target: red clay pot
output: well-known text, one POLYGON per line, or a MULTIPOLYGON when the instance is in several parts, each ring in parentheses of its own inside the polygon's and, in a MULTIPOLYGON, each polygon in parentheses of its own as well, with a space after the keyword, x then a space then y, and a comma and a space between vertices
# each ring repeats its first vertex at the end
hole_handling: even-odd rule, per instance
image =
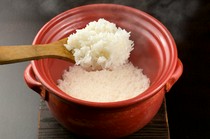
POLYGON ((108 4, 93 4, 72 9, 58 15, 48 22, 39 32, 35 38, 33 44, 42 44, 52 42, 68 36, 76 30, 85 27, 87 23, 102 18, 114 23, 118 26, 131 32, 131 38, 135 44, 134 49, 131 54, 130 60, 134 65, 144 69, 143 72, 151 79, 151 85, 145 92, 134 98, 123 101, 106 103, 98 103, 85 101, 70 97, 63 92, 56 86, 57 80, 61 78, 63 71, 75 63, 73 63, 56 59, 45 59, 33 61, 31 63, 26 69, 24 74, 25 80, 29 87, 41 95, 41 96, 46 102, 51 112, 54 116, 61 124, 72 132, 79 135, 95 138, 116 138, 129 135, 145 126, 154 116, 158 111, 162 103, 165 93, 168 92, 173 85, 182 74, 183 68, 181 61, 178 59, 176 46, 173 38, 167 29, 157 20, 151 16, 143 12, 133 8, 120 5, 108 4))

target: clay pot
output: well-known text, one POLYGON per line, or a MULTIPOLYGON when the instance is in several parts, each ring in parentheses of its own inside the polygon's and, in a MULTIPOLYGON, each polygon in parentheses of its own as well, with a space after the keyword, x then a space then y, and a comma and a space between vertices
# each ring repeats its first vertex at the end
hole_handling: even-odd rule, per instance
POLYGON ((143 12, 133 8, 120 5, 110 4, 93 4, 71 9, 55 17, 42 27, 35 38, 33 44, 40 44, 52 42, 68 36, 76 30, 85 27, 87 23, 102 18, 114 23, 118 26, 131 32, 131 38, 135 44, 134 49, 131 54, 130 60, 134 65, 144 69, 143 72, 151 79, 151 85, 145 92, 134 98, 118 102, 100 103, 86 101, 77 99, 69 96, 60 90, 57 86, 57 80, 61 78, 63 71, 74 64, 70 62, 57 59, 50 58, 32 61, 25 71, 24 77, 28 86, 39 94, 46 102, 53 116, 65 127, 71 132, 82 136, 106 138, 116 138, 129 135, 145 126, 155 115, 158 111, 163 101, 165 95, 182 74, 183 68, 181 61, 178 59, 176 46, 173 38, 167 29, 157 20, 151 16, 143 12))

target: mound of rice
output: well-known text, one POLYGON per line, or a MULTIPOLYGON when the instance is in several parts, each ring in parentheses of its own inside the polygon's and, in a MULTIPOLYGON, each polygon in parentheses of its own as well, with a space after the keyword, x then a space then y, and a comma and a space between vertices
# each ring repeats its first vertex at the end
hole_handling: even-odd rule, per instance
POLYGON ((112 102, 124 100, 135 97, 145 91, 149 86, 150 82, 148 78, 142 73, 142 69, 137 68, 132 65, 128 60, 130 53, 133 49, 133 41, 129 40, 130 33, 123 29, 117 28, 115 24, 110 22, 103 19, 99 19, 98 21, 94 21, 89 23, 84 29, 78 30, 73 34, 68 37, 68 41, 65 45, 66 48, 73 53, 76 63, 76 65, 70 68, 64 72, 62 79, 58 80, 58 87, 66 93, 71 96, 80 99, 88 101, 97 102, 112 102))
POLYGON ((128 63, 117 67, 113 70, 109 70, 105 69, 97 71, 88 71, 84 69, 80 66, 74 66, 69 68, 69 70, 66 70, 63 75, 63 79, 58 81, 58 87, 66 93, 71 96, 80 99, 88 101, 97 102, 113 102, 127 99, 132 98, 140 94, 148 88, 150 83, 149 79, 142 73, 142 69, 139 69, 135 67, 130 63, 128 63))
POLYGON ((121 27, 116 27, 116 25, 104 19, 99 19, 98 21, 94 21, 89 23, 85 28, 78 30, 76 30, 76 33, 70 35, 68 38, 67 44, 64 45, 67 49, 73 53, 75 60, 76 64, 81 66, 86 69, 94 70, 99 69, 113 69, 126 63, 130 55, 130 53, 133 49, 133 43, 134 42, 129 39, 130 35, 130 33, 125 30, 120 28, 121 27))

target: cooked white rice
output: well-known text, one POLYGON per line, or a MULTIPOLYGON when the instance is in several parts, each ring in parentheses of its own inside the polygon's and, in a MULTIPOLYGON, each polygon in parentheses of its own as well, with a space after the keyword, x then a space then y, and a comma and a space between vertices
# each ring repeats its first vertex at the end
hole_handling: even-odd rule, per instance
POLYGON ((90 22, 85 28, 76 31, 76 33, 70 35, 68 38, 67 44, 64 45, 67 49, 73 53, 75 60, 76 64, 82 66, 83 68, 92 70, 99 69, 114 69, 114 68, 122 65, 128 62, 128 59, 130 55, 130 53, 133 49, 133 43, 134 42, 129 39, 130 35, 130 33, 125 30, 120 28, 121 27, 116 27, 116 25, 104 19, 100 19, 97 21, 90 22))
POLYGON ((66 48, 73 53, 76 63, 76 65, 70 68, 63 73, 63 78, 58 81, 58 87, 66 93, 71 96, 80 99, 88 101, 97 102, 112 102, 124 100, 135 97, 145 91, 149 86, 150 82, 148 78, 142 73, 142 69, 138 69, 128 62, 128 60, 130 53, 133 49, 133 41, 129 40, 130 33, 123 29, 117 28, 115 24, 100 18, 97 22, 95 21, 89 23, 84 29, 78 30, 73 34, 68 37, 68 41, 65 45, 66 48))
POLYGON ((108 70, 104 69, 99 71, 88 71, 84 69, 80 66, 76 66, 70 67, 68 71, 66 70, 64 74, 63 75, 63 79, 58 81, 58 87, 66 93, 71 96, 80 99, 88 101, 97 102, 111 102, 123 100, 135 97, 145 91, 149 86, 150 82, 148 78, 142 73, 142 69, 139 69, 135 67, 130 63, 119 66, 113 70, 108 70))

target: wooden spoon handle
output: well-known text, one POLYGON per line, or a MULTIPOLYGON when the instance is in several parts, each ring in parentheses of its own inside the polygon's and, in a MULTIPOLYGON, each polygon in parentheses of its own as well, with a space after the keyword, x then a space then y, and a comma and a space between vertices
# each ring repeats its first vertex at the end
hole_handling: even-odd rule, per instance
POLYGON ((60 42, 54 42, 56 43, 37 45, 28 45, 10 46, 0 46, 0 64, 6 64, 19 62, 31 60, 35 60, 43 58, 57 58, 67 60, 69 61, 74 59, 71 52, 70 52, 61 44, 58 43, 60 42))

